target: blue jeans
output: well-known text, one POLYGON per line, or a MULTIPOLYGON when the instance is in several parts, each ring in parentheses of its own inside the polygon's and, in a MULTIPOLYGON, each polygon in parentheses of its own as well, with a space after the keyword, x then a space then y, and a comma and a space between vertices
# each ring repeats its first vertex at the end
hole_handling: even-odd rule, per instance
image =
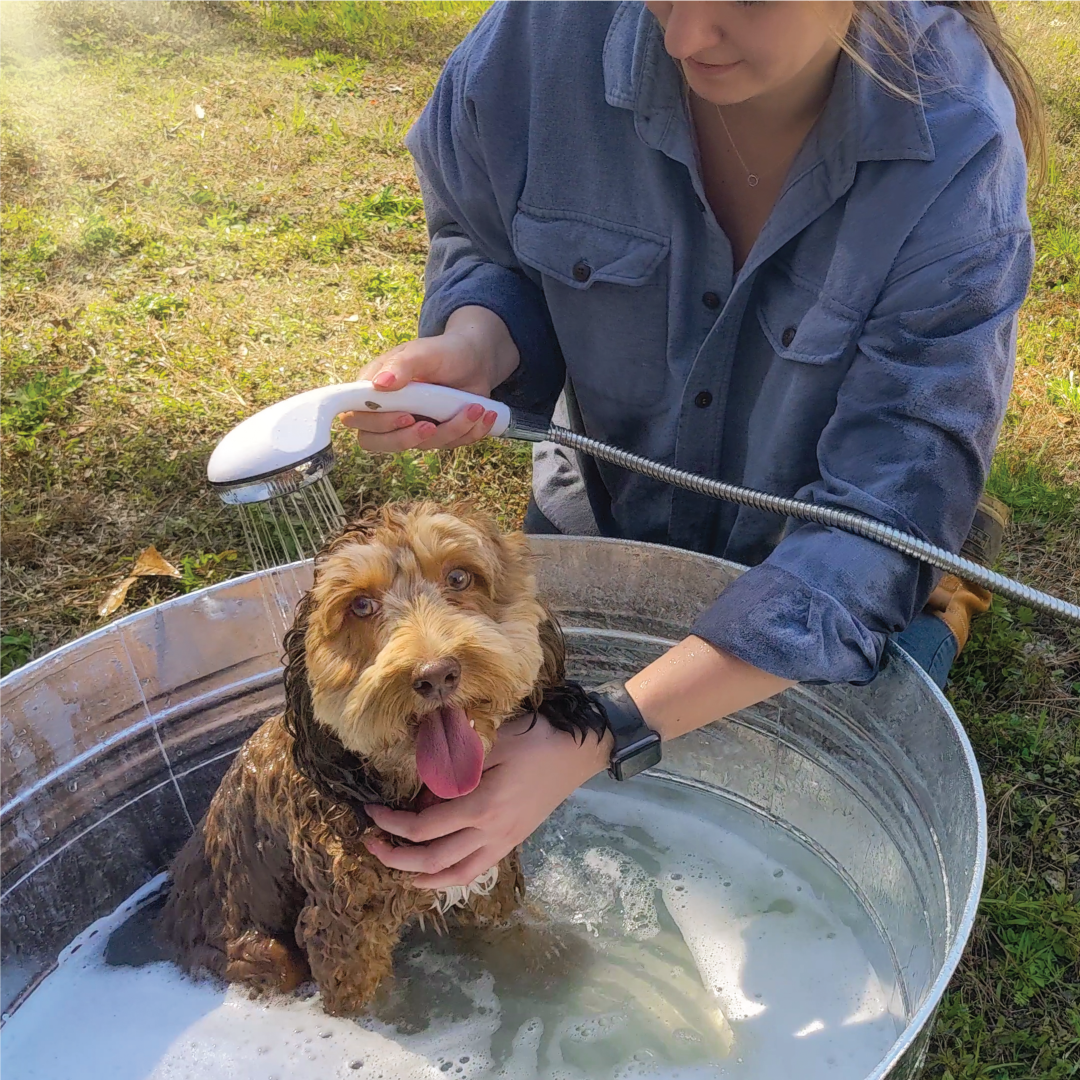
MULTIPOLYGON (((944 690, 949 672, 957 654, 957 641, 943 620, 928 612, 922 610, 903 632, 892 636, 893 641, 909 655, 928 675, 939 688, 944 690)), ((542 512, 531 498, 522 524, 525 534, 542 535, 557 535, 561 532, 542 512)))

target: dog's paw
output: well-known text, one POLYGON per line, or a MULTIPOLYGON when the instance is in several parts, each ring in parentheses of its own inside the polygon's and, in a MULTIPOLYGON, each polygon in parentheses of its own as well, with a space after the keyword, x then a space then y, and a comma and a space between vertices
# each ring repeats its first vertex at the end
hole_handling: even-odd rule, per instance
POLYGON ((277 938, 252 929, 227 944, 226 980, 241 983, 259 992, 288 993, 294 990, 309 978, 308 965, 297 950, 290 947, 277 938))

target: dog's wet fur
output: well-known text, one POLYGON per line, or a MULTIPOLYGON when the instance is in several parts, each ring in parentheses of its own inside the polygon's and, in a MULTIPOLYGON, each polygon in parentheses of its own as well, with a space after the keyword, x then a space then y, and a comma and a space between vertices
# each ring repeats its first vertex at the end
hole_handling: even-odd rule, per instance
MULTIPOLYGON (((409 874, 387 868, 367 851, 363 840, 380 834, 364 810, 365 803, 410 809, 423 789, 416 762, 417 730, 432 706, 429 688, 418 675, 451 656, 458 671, 441 701, 465 711, 487 755, 504 720, 541 710, 550 724, 581 739, 602 737, 607 722, 581 688, 565 679, 563 639, 555 620, 538 599, 527 540, 520 534, 503 535, 489 518, 467 505, 446 508, 422 502, 369 509, 327 544, 316 558, 314 584, 298 605, 295 621, 285 639, 285 711, 262 725, 240 750, 195 832, 176 859, 159 929, 170 953, 182 967, 265 991, 287 992, 314 978, 328 1013, 352 1014, 364 1009, 391 968, 392 953, 403 931, 412 924, 441 919, 433 892, 413 887, 409 874)), ((521 902, 525 891, 517 850, 501 861, 491 890, 469 894, 449 914, 452 922, 488 927, 504 922, 521 902)))

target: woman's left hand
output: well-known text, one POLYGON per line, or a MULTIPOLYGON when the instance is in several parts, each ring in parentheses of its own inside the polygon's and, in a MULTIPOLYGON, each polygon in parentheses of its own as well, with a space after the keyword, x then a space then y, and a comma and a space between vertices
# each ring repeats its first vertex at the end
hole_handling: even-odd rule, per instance
POLYGON ((599 745, 594 736, 587 736, 584 745, 578 745, 573 737, 555 729, 540 715, 530 731, 531 716, 503 724, 487 760, 481 782, 473 792, 415 813, 373 805, 366 808, 378 828, 421 846, 395 846, 374 838, 365 845, 385 866, 416 874, 413 882, 418 888, 437 889, 469 884, 521 844, 580 785, 607 766, 609 753, 606 739, 599 745))

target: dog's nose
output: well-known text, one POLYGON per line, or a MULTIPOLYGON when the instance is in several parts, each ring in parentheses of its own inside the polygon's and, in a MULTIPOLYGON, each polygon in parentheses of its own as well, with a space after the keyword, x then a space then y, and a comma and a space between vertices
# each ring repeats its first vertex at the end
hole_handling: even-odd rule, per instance
POLYGON ((413 684, 413 689, 426 699, 439 699, 455 690, 459 684, 461 671, 459 662, 453 657, 446 657, 425 664, 417 670, 413 684))

